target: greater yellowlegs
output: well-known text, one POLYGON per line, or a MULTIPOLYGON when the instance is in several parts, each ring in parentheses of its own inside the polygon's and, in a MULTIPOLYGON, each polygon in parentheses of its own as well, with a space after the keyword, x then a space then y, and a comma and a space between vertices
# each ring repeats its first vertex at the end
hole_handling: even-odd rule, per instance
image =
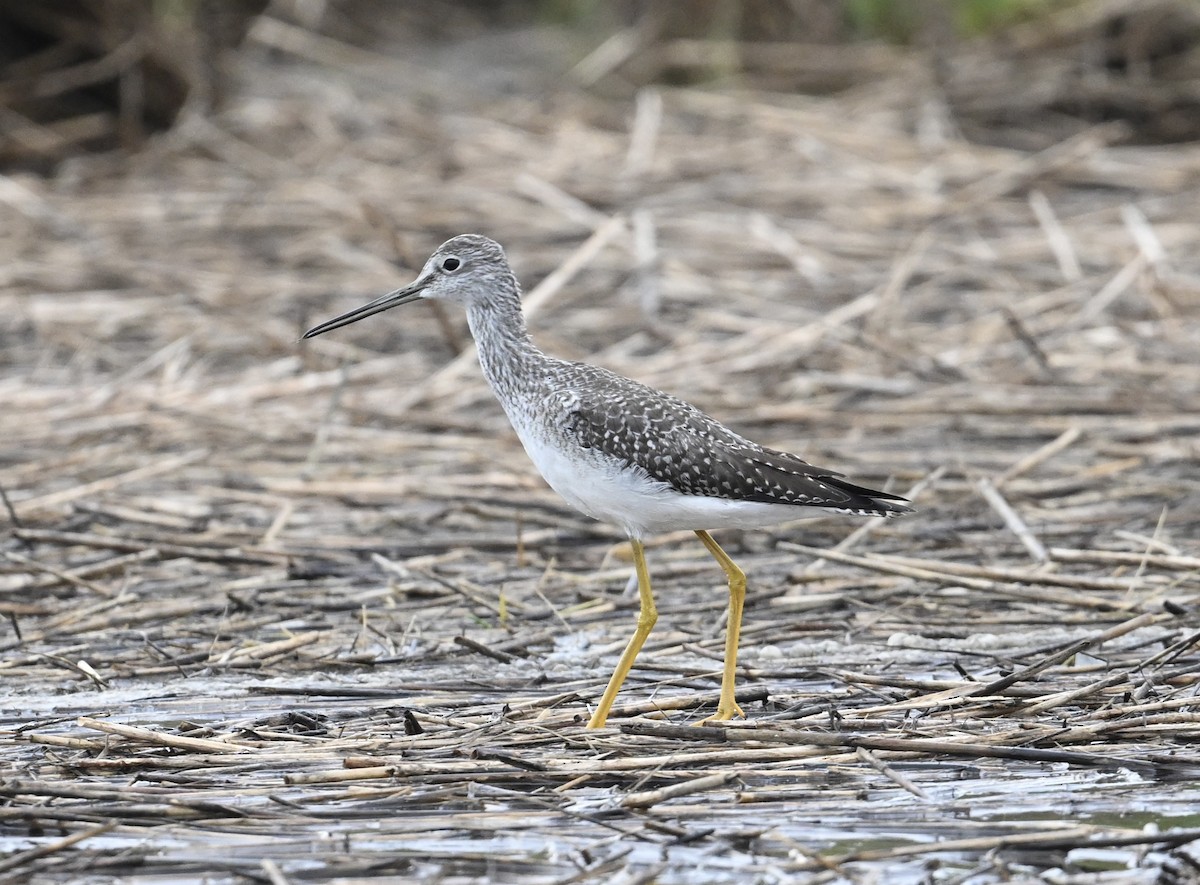
POLYGON ((730 591, 722 683, 717 712, 703 721, 720 721, 744 714, 735 700, 735 668, 746 583, 745 575, 709 534, 710 529, 762 527, 827 512, 864 516, 890 516, 910 511, 905 498, 850 483, 837 472, 812 466, 794 455, 764 447, 735 433, 686 402, 599 367, 547 357, 530 339, 521 309, 520 288, 500 244, 480 235, 457 235, 432 253, 414 282, 311 329, 303 337, 309 338, 418 299, 438 299, 464 306, 484 374, 534 464, 552 488, 583 514, 621 527, 630 538, 640 597, 637 625, 590 720, 589 729, 604 726, 618 692, 657 618, 642 540, 651 533, 692 529, 724 570, 730 591))

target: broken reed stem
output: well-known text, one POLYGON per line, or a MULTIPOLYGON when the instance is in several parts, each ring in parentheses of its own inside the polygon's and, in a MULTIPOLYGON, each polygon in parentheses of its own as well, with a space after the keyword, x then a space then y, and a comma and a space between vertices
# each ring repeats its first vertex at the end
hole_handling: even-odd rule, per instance
POLYGON ((1045 548, 1028 527, 1024 521, 1008 503, 993 483, 988 478, 981 478, 977 484, 978 489, 988 503, 1001 517, 1009 529, 1014 533, 1036 562, 1042 563, 1047 561, 1048 555, 1045 548))
POLYGON ((204 753, 219 753, 224 754, 248 751, 250 748, 227 742, 172 735, 150 729, 110 722, 89 717, 78 717, 77 725, 132 740, 177 749, 181 749, 204 753))

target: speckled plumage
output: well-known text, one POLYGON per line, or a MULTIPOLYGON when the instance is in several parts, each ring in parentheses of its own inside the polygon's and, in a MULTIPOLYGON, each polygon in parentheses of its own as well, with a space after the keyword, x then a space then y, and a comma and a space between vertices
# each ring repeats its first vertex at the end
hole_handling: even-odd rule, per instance
POLYGON ((436 297, 457 302, 466 309, 484 374, 537 467, 556 490, 586 514, 618 523, 634 536, 669 529, 765 525, 809 515, 816 509, 859 515, 891 515, 908 511, 901 497, 852 484, 836 471, 816 467, 791 454, 764 447, 737 434, 687 402, 599 367, 553 358, 541 352, 530 339, 521 311, 520 288, 500 246, 486 237, 461 234, 438 248, 414 284, 312 330, 311 336, 386 308, 396 301, 426 297, 436 284, 443 289, 436 297), (664 498, 679 496, 678 519, 671 519, 664 498), (656 511, 646 519, 643 497, 652 496, 656 511), (743 505, 722 516, 717 501, 743 505), (713 506, 697 508, 696 498, 714 499, 713 506), (445 271, 445 260, 458 261, 463 267, 445 271))
POLYGON ((743 714, 734 696, 736 655, 746 576, 708 534, 708 529, 765 526, 823 512, 890 516, 911 510, 901 497, 855 485, 836 472, 813 466, 788 453, 769 449, 739 435, 682 400, 598 367, 549 357, 532 343, 521 311, 520 288, 499 245, 483 236, 459 235, 435 250, 414 283, 311 329, 304 337, 311 337, 421 297, 451 301, 465 308, 484 374, 540 474, 573 506, 592 517, 622 526, 631 539, 641 603, 637 627, 588 725, 603 726, 617 694, 657 616, 641 539, 652 532, 693 529, 724 570, 730 586, 730 613, 720 700, 715 721, 743 714))
POLYGON ((681 494, 763 503, 813 506, 862 515, 883 515, 904 510, 886 502, 900 498, 852 484, 833 471, 814 467, 796 456, 759 445, 735 433, 685 401, 600 368, 580 363, 560 363, 553 374, 569 393, 562 397, 564 412, 563 427, 577 446, 596 450, 646 472, 651 478, 667 483, 681 494))

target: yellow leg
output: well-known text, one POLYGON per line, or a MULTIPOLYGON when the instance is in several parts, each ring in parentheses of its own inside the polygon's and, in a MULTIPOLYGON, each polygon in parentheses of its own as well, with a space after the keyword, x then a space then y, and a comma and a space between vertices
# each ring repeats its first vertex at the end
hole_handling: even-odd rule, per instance
POLYGON ((638 539, 630 539, 639 588, 640 608, 636 628, 621 656, 598 706, 587 725, 589 729, 603 728, 618 692, 657 619, 658 614, 651 590, 649 575, 645 559, 643 544, 638 539))
POLYGON ((722 684, 717 712, 698 723, 729 720, 735 716, 746 717, 735 698, 736 663, 746 586, 746 578, 744 573, 721 548, 708 532, 696 530, 696 534, 723 569, 728 579, 730 596, 722 684))

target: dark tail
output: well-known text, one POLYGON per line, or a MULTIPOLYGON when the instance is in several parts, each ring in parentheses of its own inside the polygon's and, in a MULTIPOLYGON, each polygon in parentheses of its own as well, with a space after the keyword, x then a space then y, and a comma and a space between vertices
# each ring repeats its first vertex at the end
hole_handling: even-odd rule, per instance
POLYGON ((915 512, 915 507, 908 506, 910 502, 904 497, 857 485, 839 476, 820 475, 821 481, 850 495, 851 499, 838 507, 863 512, 872 512, 882 515, 888 515, 915 512))

